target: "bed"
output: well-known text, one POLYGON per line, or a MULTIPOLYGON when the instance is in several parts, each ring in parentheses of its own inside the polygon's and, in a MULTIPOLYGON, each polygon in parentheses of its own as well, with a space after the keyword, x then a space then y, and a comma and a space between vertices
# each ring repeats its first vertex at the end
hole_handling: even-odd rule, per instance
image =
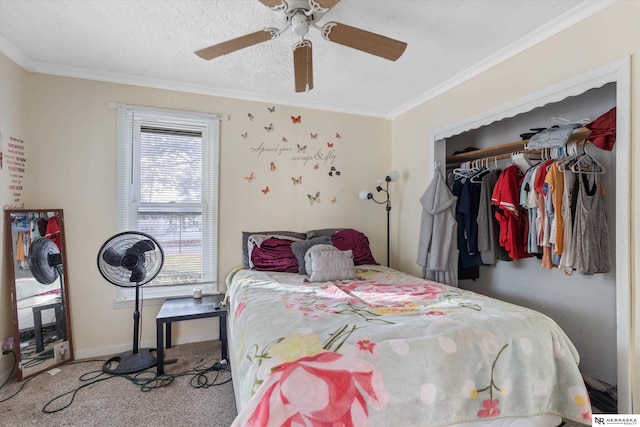
POLYGON ((377 264, 353 265, 355 276, 349 279, 310 281, 310 275, 291 271, 258 271, 255 265, 234 270, 227 279, 227 299, 230 359, 238 416, 233 426, 438 426, 461 425, 558 425, 564 419, 591 424, 591 411, 588 394, 577 366, 579 359, 576 349, 562 330, 553 320, 538 312, 471 292, 415 277, 377 264))

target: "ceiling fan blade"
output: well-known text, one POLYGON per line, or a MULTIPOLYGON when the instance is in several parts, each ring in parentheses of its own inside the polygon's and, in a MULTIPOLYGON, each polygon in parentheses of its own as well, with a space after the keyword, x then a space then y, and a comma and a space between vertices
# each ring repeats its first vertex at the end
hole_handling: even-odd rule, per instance
POLYGON ((328 9, 330 9, 334 7, 340 0, 311 0, 316 3, 323 8, 328 9))
POLYGON ((303 40, 294 45, 294 63, 295 85, 295 92, 304 92, 313 89, 313 75, 312 52, 312 43, 308 40, 303 40))
POLYGON ((407 47, 407 43, 396 40, 358 28, 335 22, 329 22, 322 27, 322 37, 333 42, 393 61, 397 60, 403 53, 407 47))
POLYGON ((274 36, 273 29, 267 28, 266 29, 258 31, 233 39, 223 42, 195 51, 195 54, 206 60, 210 60, 229 53, 266 41, 271 40, 274 36))
POLYGON ((259 0, 262 4, 270 8, 275 8, 281 5, 284 2, 281 0, 259 0))

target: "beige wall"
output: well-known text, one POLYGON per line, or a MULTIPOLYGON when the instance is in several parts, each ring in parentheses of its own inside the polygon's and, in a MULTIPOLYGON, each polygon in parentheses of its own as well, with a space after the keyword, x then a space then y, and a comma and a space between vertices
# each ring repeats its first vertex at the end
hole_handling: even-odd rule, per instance
MULTIPOLYGON (((430 138, 435 130, 501 105, 542 89, 566 79, 632 54, 632 109, 632 152, 628 154, 632 157, 632 232, 634 237, 630 240, 637 246, 628 248, 632 260, 637 259, 640 237, 637 226, 640 222, 640 172, 636 166, 640 164, 640 150, 635 149, 638 145, 640 92, 636 89, 640 83, 640 73, 637 57, 640 52, 640 2, 622 1, 534 47, 398 117, 392 124, 392 164, 402 175, 399 207, 394 213, 392 224, 394 239, 392 246, 396 268, 421 275, 421 270, 415 262, 417 251, 421 209, 418 201, 433 175, 433 163, 430 138)), ((637 291, 640 278, 632 271, 633 305, 636 314, 640 311, 640 301, 637 291)), ((636 397, 640 391, 640 374, 637 355, 634 364, 636 368, 632 373, 636 397)), ((632 326, 634 319, 628 319, 632 326)))
MULTIPOLYGON (((26 79, 29 86, 28 104, 30 129, 29 140, 35 148, 28 151, 29 181, 27 208, 55 207, 64 209, 70 298, 74 344, 77 357, 96 355, 125 350, 131 347, 132 323, 132 307, 113 308, 116 287, 103 280, 96 267, 96 255, 102 243, 116 232, 116 110, 106 108, 110 101, 137 105, 228 114, 230 120, 221 122, 219 217, 219 284, 223 290, 225 275, 241 262, 241 230, 283 229, 301 231, 324 227, 354 227, 370 236, 374 256, 384 262, 386 250, 384 209, 358 199, 359 189, 374 190, 376 179, 388 172, 390 165, 390 123, 381 119, 288 107, 266 104, 31 73, 26 79), (262 144, 266 147, 285 149, 280 153, 254 150, 262 144), (320 191, 320 203, 311 204, 307 195, 320 191), (340 176, 327 174, 333 164, 340 176), (303 183, 295 186, 291 178, 301 177, 303 183), (256 178, 250 183, 245 179, 252 171, 256 178), (294 124, 290 116, 301 116, 300 122, 294 124), (271 189, 266 195, 262 192, 267 186, 271 189)), ((217 331, 214 321, 199 320, 176 324, 174 334, 179 342, 197 339, 217 331)), ((147 303, 142 310, 142 345, 152 345, 155 339, 155 316, 160 306, 147 303)), ((3 282, 3 294, 7 293, 7 284, 3 282)), ((21 103, 24 96, 15 95, 21 103)))
MULTIPOLYGON (((7 147, 11 137, 22 139, 27 146, 29 140, 27 121, 27 103, 28 73, 0 53, 0 131, 2 144, 0 149, 6 156, 7 147)), ((2 280, 0 287, 0 342, 14 335, 13 328, 13 321, 9 287, 9 265, 4 254, 8 251, 10 244, 5 241, 5 226, 4 215, 0 229, 0 272, 2 280)), ((4 207, 15 203, 20 204, 8 189, 8 183, 10 179, 7 162, 5 158, 0 175, 0 204, 4 207)), ((10 357, 0 357, 0 375, 10 369, 12 361, 10 357)))

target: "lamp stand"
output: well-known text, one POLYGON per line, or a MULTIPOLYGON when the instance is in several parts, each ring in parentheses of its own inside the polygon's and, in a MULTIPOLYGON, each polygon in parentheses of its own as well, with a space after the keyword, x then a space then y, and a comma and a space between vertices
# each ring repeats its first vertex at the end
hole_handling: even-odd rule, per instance
POLYGON ((397 176, 394 180, 390 174, 385 177, 385 188, 382 187, 381 181, 378 181, 378 184, 376 188, 377 193, 384 192, 386 196, 386 200, 382 201, 379 201, 375 199, 372 193, 364 191, 360 192, 360 198, 364 200, 372 200, 378 204, 384 204, 387 214, 387 267, 390 267, 390 217, 391 205, 389 191, 389 183, 397 179, 397 176))

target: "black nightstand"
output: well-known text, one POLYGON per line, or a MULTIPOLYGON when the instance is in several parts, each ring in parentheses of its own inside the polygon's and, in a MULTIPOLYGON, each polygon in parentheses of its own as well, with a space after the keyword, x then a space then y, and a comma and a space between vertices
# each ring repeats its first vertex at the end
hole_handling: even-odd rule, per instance
POLYGON ((164 343, 163 324, 166 325, 166 348, 171 348, 171 326, 172 322, 213 317, 219 317, 219 332, 221 344, 221 359, 227 359, 227 337, 226 322, 227 312, 226 307, 221 304, 225 295, 219 294, 217 295, 207 295, 197 299, 192 297, 172 299, 166 299, 156 317, 157 339, 157 375, 164 374, 164 343))

